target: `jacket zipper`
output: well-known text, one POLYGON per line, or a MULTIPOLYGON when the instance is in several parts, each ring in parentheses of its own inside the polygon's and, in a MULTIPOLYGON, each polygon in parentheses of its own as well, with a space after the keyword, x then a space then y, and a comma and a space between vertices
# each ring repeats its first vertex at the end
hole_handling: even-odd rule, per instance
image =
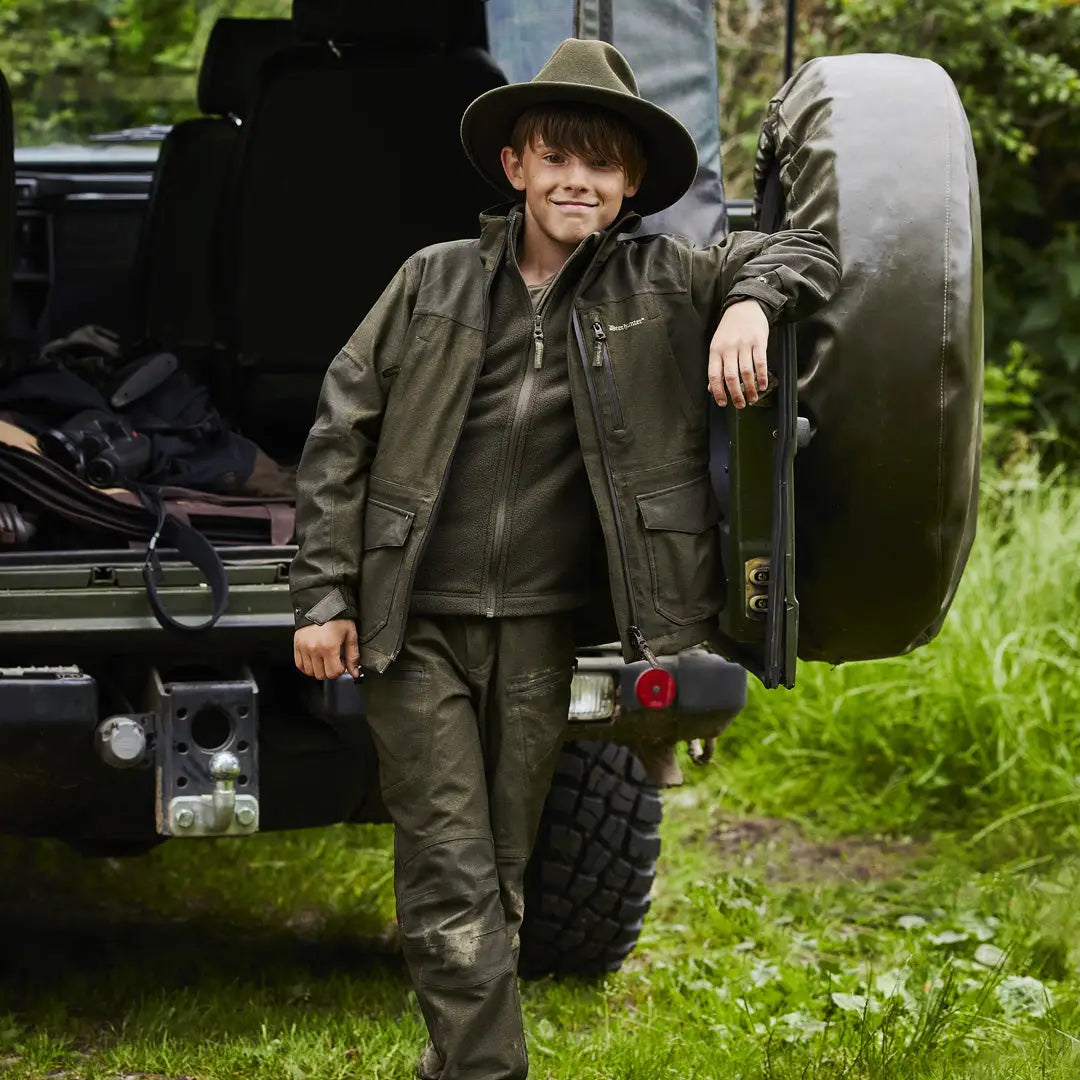
POLYGON ((590 363, 577 309, 572 307, 572 322, 582 362, 592 412, 597 431, 603 469, 607 483, 627 600, 628 611, 631 621, 626 630, 627 637, 641 658, 654 667, 659 667, 657 659, 640 628, 637 607, 629 570, 627 546, 608 454, 606 442, 603 436, 602 419, 599 412, 595 387, 589 371, 590 363))
POLYGON ((597 316, 591 323, 596 344, 593 367, 603 369, 605 391, 614 429, 622 430, 625 426, 620 399, 608 350, 606 333, 597 316))
POLYGON ((542 364, 544 348, 544 341, 542 323, 540 313, 534 314, 534 327, 533 331, 534 345, 534 367, 537 371, 542 368, 542 364))

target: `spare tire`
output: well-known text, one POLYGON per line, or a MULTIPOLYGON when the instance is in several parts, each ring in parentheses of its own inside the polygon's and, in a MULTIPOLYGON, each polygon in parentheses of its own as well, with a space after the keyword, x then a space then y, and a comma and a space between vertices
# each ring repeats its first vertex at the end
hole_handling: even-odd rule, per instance
POLYGON ((934 638, 947 613, 973 541, 976 519, 982 388, 982 266, 980 209, 973 143, 960 99, 946 71, 927 59, 880 54, 823 57, 803 65, 769 105, 755 168, 760 208, 772 175, 778 172, 783 206, 773 226, 817 229, 828 237, 841 261, 844 277, 837 297, 797 327, 799 413, 811 421, 813 437, 795 458, 795 582, 799 605, 799 657, 833 663, 901 654, 934 638))
POLYGON ((660 845, 661 798, 657 789, 648 784, 643 766, 628 748, 605 743, 575 742, 563 747, 525 879, 525 915, 521 930, 520 974, 528 979, 550 974, 596 975, 619 969, 637 942, 650 902, 660 845))

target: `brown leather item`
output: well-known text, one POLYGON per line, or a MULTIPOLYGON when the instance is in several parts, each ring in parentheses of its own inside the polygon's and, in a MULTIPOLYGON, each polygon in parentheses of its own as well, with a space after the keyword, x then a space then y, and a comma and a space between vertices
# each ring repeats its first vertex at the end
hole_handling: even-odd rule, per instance
POLYGON ((813 438, 795 457, 795 587, 800 606, 799 657, 833 663, 902 654, 934 638, 946 616, 972 544, 976 520, 982 389, 982 263, 979 194, 973 147, 963 107, 948 74, 932 61, 893 55, 855 55, 815 59, 801 68, 770 104, 756 166, 760 197, 776 163, 785 198, 784 226, 819 230, 830 240, 844 268, 841 289, 830 302, 798 325, 798 411, 813 424, 813 438))

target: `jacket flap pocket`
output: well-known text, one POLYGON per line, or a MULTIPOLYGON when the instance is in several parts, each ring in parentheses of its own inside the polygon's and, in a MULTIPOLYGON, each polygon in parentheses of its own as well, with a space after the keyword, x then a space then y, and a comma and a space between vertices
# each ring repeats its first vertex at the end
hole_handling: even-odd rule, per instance
POLYGON ((363 546, 364 550, 382 547, 399 547, 404 544, 413 523, 414 514, 368 497, 364 517, 364 535, 363 546))
POLYGON ((645 528, 649 530, 660 530, 691 533, 700 533, 717 524, 720 517, 720 510, 708 476, 702 477, 659 492, 637 496, 637 501, 645 528))

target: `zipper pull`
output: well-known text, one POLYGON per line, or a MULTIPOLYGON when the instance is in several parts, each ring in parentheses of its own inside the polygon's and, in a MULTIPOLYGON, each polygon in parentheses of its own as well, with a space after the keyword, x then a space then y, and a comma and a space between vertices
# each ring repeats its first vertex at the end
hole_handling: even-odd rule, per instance
POLYGON ((542 364, 544 347, 543 328, 542 327, 541 316, 538 314, 534 316, 534 327, 533 332, 535 352, 534 353, 534 367, 538 369, 542 368, 542 364))
POLYGON ((606 334, 602 325, 598 320, 594 320, 592 324, 593 331, 596 342, 596 348, 593 362, 593 366, 598 368, 603 366, 603 357, 606 339, 606 334))
POLYGON ((641 658, 647 662, 653 668, 661 668, 655 654, 649 645, 641 630, 635 625, 628 626, 628 635, 631 642, 638 652, 641 658))

